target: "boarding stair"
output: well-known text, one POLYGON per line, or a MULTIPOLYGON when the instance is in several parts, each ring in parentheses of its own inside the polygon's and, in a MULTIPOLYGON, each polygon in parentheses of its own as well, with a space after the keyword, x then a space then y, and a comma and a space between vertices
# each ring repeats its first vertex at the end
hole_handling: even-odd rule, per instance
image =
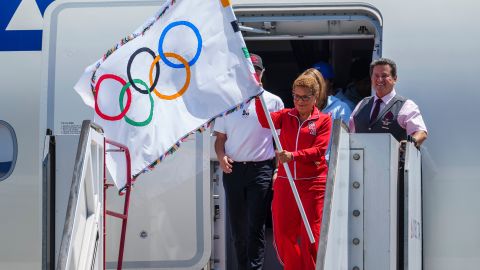
POLYGON ((130 154, 128 148, 121 144, 104 137, 102 128, 87 120, 82 123, 81 136, 58 136, 48 135, 45 144, 47 149, 44 161, 44 174, 50 187, 45 188, 48 208, 45 226, 49 232, 46 237, 51 241, 45 241, 49 246, 48 251, 45 268, 60 270, 106 269, 106 262, 105 257, 107 245, 106 237, 107 231, 106 216, 121 219, 121 232, 118 247, 118 257, 116 269, 122 269, 131 190, 133 181, 130 170, 130 154), (117 194, 124 198, 123 210, 119 212, 107 209, 107 190, 115 185, 107 179, 106 158, 110 154, 122 154, 126 163, 126 184, 117 194), (55 192, 66 188, 61 185, 70 185, 68 198, 62 198, 62 192, 55 192), (68 156, 78 139, 76 155, 74 162, 68 156), (72 181, 63 181, 73 171, 72 181), (58 202, 68 202, 65 208, 58 202), (63 214, 65 218, 57 218, 63 214), (48 196, 54 192, 55 196, 48 196), (59 226, 64 230, 58 230, 59 226), (51 226, 54 222, 56 226, 51 226))
POLYGON ((422 270, 422 198, 421 153, 410 140, 399 142, 389 134, 348 134, 348 128, 339 120, 334 120, 331 148, 323 217, 317 260, 317 270, 422 270))

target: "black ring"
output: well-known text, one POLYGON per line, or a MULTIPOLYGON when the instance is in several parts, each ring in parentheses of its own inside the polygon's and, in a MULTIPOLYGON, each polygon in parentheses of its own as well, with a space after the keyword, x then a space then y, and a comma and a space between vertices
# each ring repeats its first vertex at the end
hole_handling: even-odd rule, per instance
POLYGON ((148 94, 153 91, 158 81, 160 73, 160 70, 159 61, 156 62, 156 72, 154 81, 151 87, 147 90, 143 90, 136 86, 136 85, 133 81, 130 70, 134 59, 137 55, 143 52, 147 52, 148 53, 155 59, 156 55, 155 55, 154 51, 146 47, 143 47, 134 52, 129 59, 127 66, 127 74, 128 80, 133 88, 137 91, 143 94, 148 94))

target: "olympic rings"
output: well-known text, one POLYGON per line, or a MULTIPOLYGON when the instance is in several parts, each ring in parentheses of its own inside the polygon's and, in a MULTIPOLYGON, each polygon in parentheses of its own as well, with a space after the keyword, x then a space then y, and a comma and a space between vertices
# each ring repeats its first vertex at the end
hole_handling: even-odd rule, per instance
MULTIPOLYGON (((186 77, 185 82, 182 88, 176 93, 172 95, 166 95, 162 94, 155 88, 154 87, 154 92, 159 98, 167 100, 172 100, 183 95, 183 93, 187 90, 190 83, 191 74, 190 70, 190 66, 189 64, 184 58, 177 54, 173 53, 165 53, 166 58, 167 57, 172 57, 176 59, 182 63, 185 67, 186 73, 186 77)), ((157 56, 152 64, 151 64, 149 76, 150 84, 152 84, 152 79, 153 69, 156 64, 160 60, 160 56, 157 56)))
MULTIPOLYGON (((139 127, 148 125, 153 120, 154 106, 154 101, 152 92, 161 99, 168 100, 173 100, 183 95, 188 89, 191 79, 191 66, 194 65, 199 58, 202 48, 202 38, 198 29, 191 23, 187 21, 178 21, 168 24, 162 32, 158 42, 158 51, 160 55, 156 56, 154 51, 146 47, 139 48, 129 58, 126 71, 128 82, 116 75, 112 74, 105 74, 100 77, 95 85, 94 91, 95 111, 101 118, 111 121, 117 121, 123 118, 128 124, 139 127), (181 56, 172 52, 164 52, 162 46, 168 31, 173 28, 182 25, 191 29, 195 34, 198 41, 196 54, 189 62, 181 56), (120 114, 112 116, 104 114, 99 108, 98 97, 101 84, 105 79, 111 79, 117 81, 122 85, 119 98, 120 114), (168 66, 174 68, 185 68, 186 75, 184 84, 181 89, 171 95, 162 94, 156 88, 160 75, 160 58, 168 66), (142 94, 148 94, 151 106, 149 115, 145 121, 137 122, 126 116, 132 102, 132 94, 130 88, 131 86, 138 92, 142 94), (132 65, 135 58, 139 54, 144 52, 150 54, 154 59, 150 67, 149 74, 149 85, 140 79, 133 79, 131 72, 132 65), (166 58, 174 58, 180 62, 180 64, 175 64, 166 58), (126 104, 124 105, 125 92, 127 96, 126 104), (156 67, 154 78, 153 71, 156 67), (143 89, 138 86, 138 84, 142 85, 143 89)), ((95 82, 94 76, 91 81, 95 82)))
POLYGON ((127 103, 124 110, 122 109, 121 113, 119 115, 115 116, 110 116, 105 114, 100 111, 97 100, 99 93, 101 83, 106 79, 111 79, 115 80, 123 85, 126 85, 126 82, 121 77, 111 74, 105 74, 100 77, 96 85, 95 86, 95 93, 94 97, 95 103, 95 110, 98 115, 102 118, 106 120, 115 121, 122 119, 126 114, 130 107, 132 98, 130 89, 127 87, 125 91, 127 92, 127 103))
POLYGON ((162 47, 166 35, 169 30, 177 26, 182 25, 186 26, 192 29, 196 36, 198 41, 197 50, 197 51, 193 59, 187 63, 191 66, 195 64, 195 63, 198 59, 201 52, 202 46, 202 39, 199 31, 197 27, 196 27, 191 23, 187 21, 177 21, 172 23, 171 23, 162 31, 158 44, 158 50, 160 58, 162 59, 167 66, 174 68, 181 68, 185 67, 185 65, 177 64, 173 63, 166 58, 169 56, 164 55, 163 49, 162 47))
POLYGON ((160 67, 158 62, 157 61, 156 68, 156 73, 154 82, 153 82, 151 87, 147 87, 147 90, 143 90, 136 86, 133 79, 132 80, 131 72, 131 68, 134 58, 139 54, 143 52, 150 54, 154 60, 156 56, 154 51, 149 48, 145 47, 142 47, 133 53, 129 59, 127 66, 127 74, 128 80, 132 87, 139 92, 143 94, 150 94, 157 83, 159 78, 160 72, 160 67))
MULTIPOLYGON (((154 101, 150 90, 145 90, 148 91, 149 96, 151 105, 150 112, 148 117, 145 121, 141 122, 137 122, 131 119, 125 115, 124 117, 127 123, 128 123, 134 126, 144 126, 148 125, 151 121, 153 117, 154 101)), ((124 109, 123 104, 123 100, 126 90, 127 89, 128 89, 130 85, 135 85, 128 82, 123 87, 121 90, 120 96, 119 97, 119 101, 120 107, 123 112, 124 109)), ((143 81, 139 79, 134 79, 133 81, 134 83, 138 83, 142 85, 147 89, 149 89, 149 86, 143 81)))

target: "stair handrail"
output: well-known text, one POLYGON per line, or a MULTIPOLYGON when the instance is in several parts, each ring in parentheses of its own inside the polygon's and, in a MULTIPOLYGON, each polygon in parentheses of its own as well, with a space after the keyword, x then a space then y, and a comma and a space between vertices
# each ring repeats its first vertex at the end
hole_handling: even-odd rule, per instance
POLYGON ((75 215, 81 184, 83 180, 82 175, 84 169, 87 150, 91 142, 89 139, 89 135, 92 129, 97 132, 103 134, 103 129, 99 126, 89 120, 83 120, 82 126, 78 145, 73 174, 68 203, 66 212, 66 216, 62 235, 57 264, 56 269, 59 270, 63 270, 67 269, 69 254, 71 250, 72 235, 75 221, 75 215))

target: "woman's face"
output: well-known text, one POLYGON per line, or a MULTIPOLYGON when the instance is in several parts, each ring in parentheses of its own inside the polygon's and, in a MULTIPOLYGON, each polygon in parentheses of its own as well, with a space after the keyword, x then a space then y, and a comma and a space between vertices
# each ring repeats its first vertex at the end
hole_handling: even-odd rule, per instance
POLYGON ((293 89, 292 94, 295 108, 299 111, 300 114, 310 114, 312 111, 316 103, 316 99, 313 94, 312 92, 313 91, 308 88, 298 86, 293 89))

